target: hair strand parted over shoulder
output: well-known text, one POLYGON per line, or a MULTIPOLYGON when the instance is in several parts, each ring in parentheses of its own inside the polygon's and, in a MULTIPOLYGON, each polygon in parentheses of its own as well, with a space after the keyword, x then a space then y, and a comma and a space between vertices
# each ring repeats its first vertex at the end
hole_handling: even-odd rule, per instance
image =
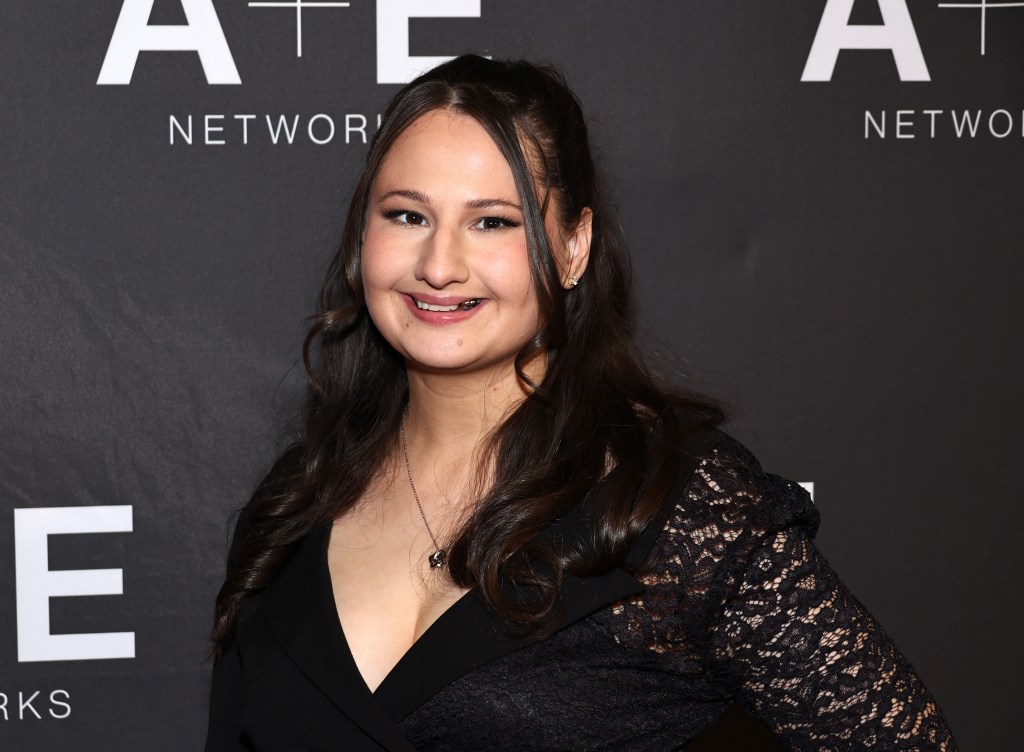
POLYGON ((458 587, 477 587, 485 602, 508 624, 545 634, 557 612, 562 575, 603 572, 621 563, 631 542, 656 518, 673 486, 683 432, 720 423, 724 415, 716 403, 662 383, 651 374, 634 342, 631 322, 629 265, 617 223, 599 185, 580 104, 556 70, 522 61, 495 61, 467 54, 434 68, 404 87, 392 100, 373 139, 350 204, 340 249, 329 266, 303 352, 311 383, 302 440, 283 455, 242 512, 224 584, 217 598, 213 636, 216 652, 230 641, 243 599, 269 584, 293 555, 296 544, 318 526, 329 523, 356 503, 396 449, 399 425, 409 391, 402 360, 377 331, 367 312, 361 280, 361 242, 373 181, 394 140, 421 116, 443 108, 473 118, 486 130, 511 166, 523 210, 530 265, 540 312, 541 329, 516 358, 516 369, 530 392, 489 438, 488 455, 494 467, 494 481, 450 546, 447 573, 458 587), (543 219, 553 209, 561 231, 571 232, 587 208, 593 213, 590 258, 586 273, 571 291, 564 290, 543 219), (554 542, 538 534, 579 503, 602 477, 608 489, 597 497, 593 528, 587 541, 554 542), (522 366, 541 351, 548 363, 539 384, 528 381, 522 366))

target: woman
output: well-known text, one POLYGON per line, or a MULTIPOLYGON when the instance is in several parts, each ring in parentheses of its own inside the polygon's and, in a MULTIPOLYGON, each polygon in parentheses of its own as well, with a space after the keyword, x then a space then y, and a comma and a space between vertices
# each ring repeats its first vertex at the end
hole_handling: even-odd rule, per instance
POLYGON ((645 367, 629 332, 628 268, 608 204, 598 189, 580 106, 557 73, 536 66, 464 56, 426 73, 399 92, 383 119, 350 206, 340 251, 329 269, 305 352, 313 386, 303 440, 278 461, 239 518, 225 583, 218 597, 214 635, 217 652, 207 750, 568 750, 677 750, 735 700, 740 700, 793 749, 955 749, 951 735, 931 696, 888 638, 846 589, 810 543, 818 516, 800 487, 764 472, 744 448, 713 428, 723 417, 713 404, 658 382, 645 367))

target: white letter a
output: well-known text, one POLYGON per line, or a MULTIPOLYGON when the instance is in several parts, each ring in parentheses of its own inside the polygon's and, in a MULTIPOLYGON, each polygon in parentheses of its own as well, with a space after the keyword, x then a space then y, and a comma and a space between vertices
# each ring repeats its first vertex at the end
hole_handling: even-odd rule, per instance
POLYGON ((800 81, 831 81, 839 53, 842 49, 888 49, 892 51, 901 81, 930 81, 930 77, 909 11, 905 0, 877 0, 883 21, 881 25, 850 25, 849 21, 855 0, 828 0, 800 81))
POLYGON ((98 85, 126 85, 130 83, 140 51, 197 51, 209 84, 240 84, 241 80, 211 0, 180 0, 187 20, 187 24, 168 26, 150 26, 148 22, 155 0, 124 0, 97 82, 98 85))

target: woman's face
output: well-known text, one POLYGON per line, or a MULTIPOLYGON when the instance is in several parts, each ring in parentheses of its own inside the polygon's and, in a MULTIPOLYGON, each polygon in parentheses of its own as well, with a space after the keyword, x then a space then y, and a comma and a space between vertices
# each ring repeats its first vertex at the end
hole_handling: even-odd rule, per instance
POLYGON ((523 215, 511 168, 484 128, 471 118, 440 109, 419 118, 398 137, 387 154, 372 185, 362 245, 362 276, 368 310, 381 335, 405 358, 408 368, 434 372, 471 372, 511 366, 517 353, 537 332, 541 323, 530 269, 523 215))

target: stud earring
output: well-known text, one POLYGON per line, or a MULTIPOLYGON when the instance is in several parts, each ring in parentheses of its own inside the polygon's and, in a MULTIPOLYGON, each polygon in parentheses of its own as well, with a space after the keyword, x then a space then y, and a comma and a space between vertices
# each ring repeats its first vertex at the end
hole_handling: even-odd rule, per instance
POLYGON ((575 276, 570 276, 568 279, 568 283, 570 287, 574 287, 578 285, 579 279, 575 276))

